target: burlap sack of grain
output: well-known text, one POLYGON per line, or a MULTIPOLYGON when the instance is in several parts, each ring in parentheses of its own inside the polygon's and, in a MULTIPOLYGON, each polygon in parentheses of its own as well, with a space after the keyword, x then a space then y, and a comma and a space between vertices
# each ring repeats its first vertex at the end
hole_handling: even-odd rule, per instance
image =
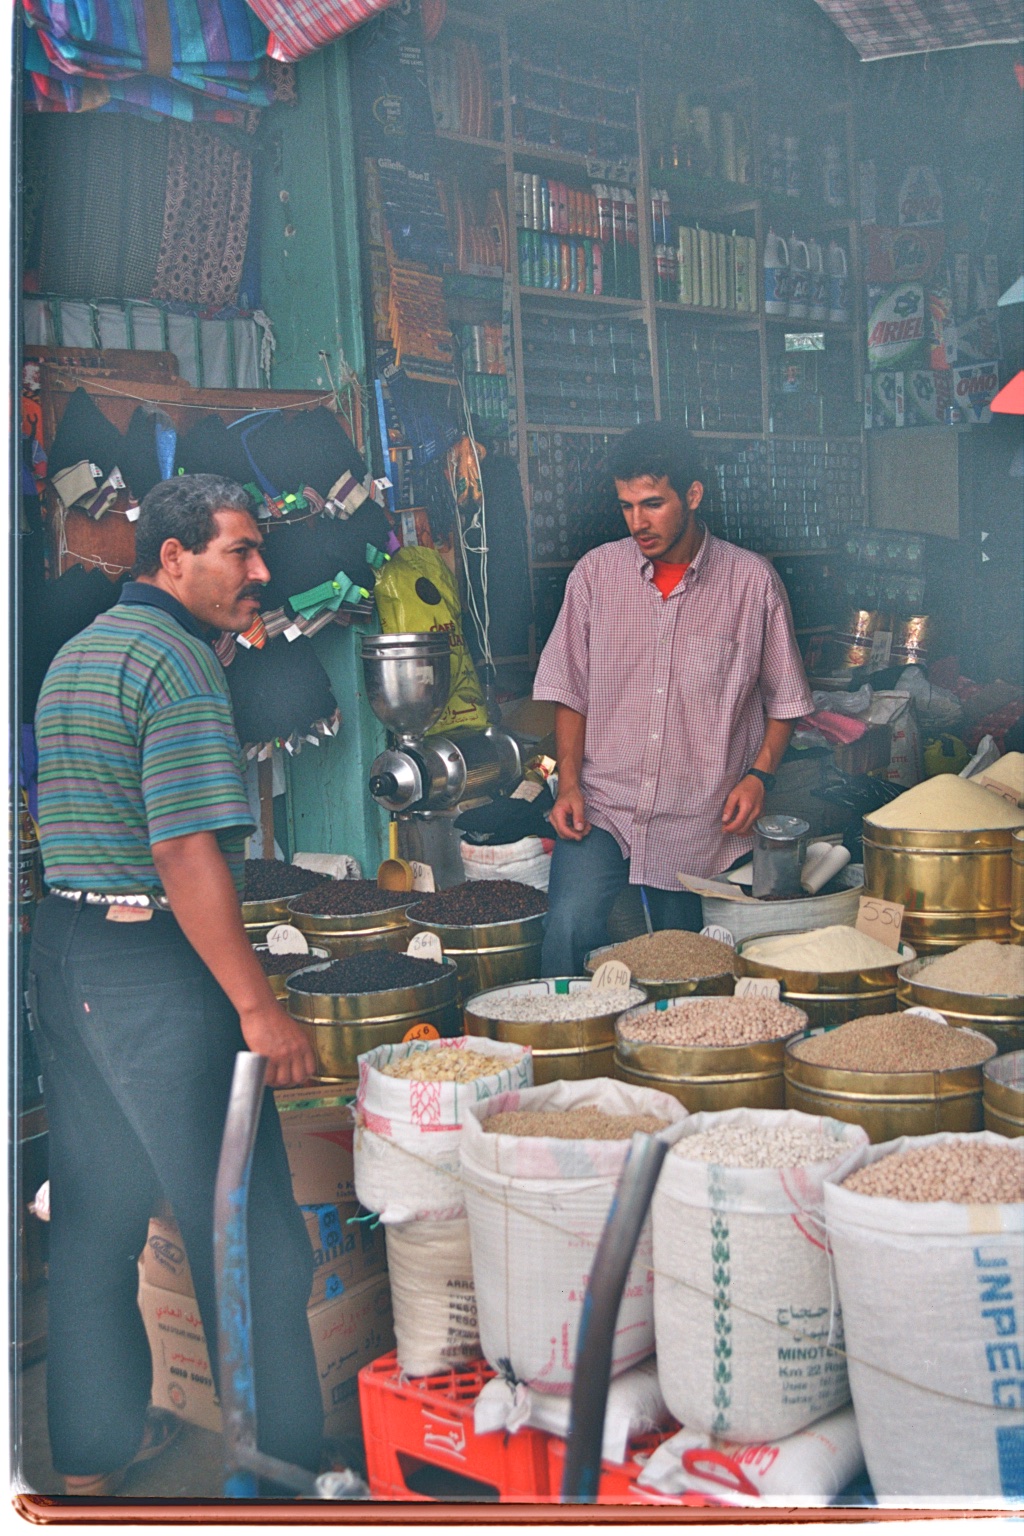
MULTIPOLYGON (((1024 1203, 976 1206, 949 1202, 911 1202, 866 1195, 841 1187, 838 1173, 825 1180, 825 1213, 844 1321, 850 1385, 869 1476, 878 1499, 965 1501, 1024 1496, 1024 1203)), ((890 1153, 954 1140, 1005 1145, 1006 1139, 989 1132, 904 1138, 865 1149, 857 1166, 869 1165, 890 1153)))
MULTIPOLYGON (((484 1124, 491 1115, 512 1110, 559 1111, 589 1107, 620 1115, 650 1114, 668 1122, 670 1137, 687 1117, 684 1108, 672 1096, 603 1078, 575 1082, 561 1081, 496 1097, 470 1109, 463 1130, 460 1161, 470 1231, 482 1352, 496 1370, 543 1392, 570 1393, 580 1324, 589 1273, 630 1141, 567 1140, 485 1133, 484 1124)), ((650 1221, 643 1228, 620 1307, 613 1348, 612 1375, 617 1375, 649 1356, 654 1346, 650 1221)))
POLYGON ((659 1377, 669 1410, 688 1428, 742 1442, 787 1437, 850 1400, 843 1356, 829 1341, 841 1346, 840 1323, 833 1306, 824 1226, 822 1184, 827 1173, 851 1169, 868 1137, 861 1127, 792 1111, 738 1110, 692 1115, 676 1144, 684 1148, 689 1136, 723 1126, 821 1129, 835 1140, 835 1157, 826 1162, 795 1169, 730 1168, 686 1158, 674 1150, 667 1155, 653 1200, 654 1311, 659 1377))
POLYGON ((367 1209, 378 1212, 384 1224, 424 1219, 451 1219, 465 1214, 458 1157, 462 1126, 470 1106, 510 1090, 532 1086, 532 1053, 523 1047, 464 1035, 456 1038, 381 1046, 360 1056, 354 1143, 354 1171, 357 1197, 367 1209), (392 1077, 380 1070, 386 1065, 420 1052, 439 1054, 454 1051, 469 1051, 494 1058, 494 1073, 465 1082, 418 1080, 392 1077))

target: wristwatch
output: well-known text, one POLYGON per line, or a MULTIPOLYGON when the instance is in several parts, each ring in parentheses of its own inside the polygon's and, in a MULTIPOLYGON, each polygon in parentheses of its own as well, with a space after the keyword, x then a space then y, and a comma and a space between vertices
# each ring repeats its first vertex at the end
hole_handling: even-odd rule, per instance
POLYGON ((766 794, 770 792, 774 787, 776 782, 776 775, 752 768, 747 772, 747 776, 753 776, 760 780, 764 786, 766 794))

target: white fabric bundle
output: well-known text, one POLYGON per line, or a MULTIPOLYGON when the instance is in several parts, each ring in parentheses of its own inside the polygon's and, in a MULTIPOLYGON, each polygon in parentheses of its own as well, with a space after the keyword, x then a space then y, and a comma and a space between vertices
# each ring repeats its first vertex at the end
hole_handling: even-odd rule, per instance
MULTIPOLYGON (((656 1360, 652 1357, 612 1380, 608 1389, 601 1455, 603 1460, 620 1464, 628 1460, 630 1442, 638 1435, 660 1429, 671 1421, 658 1381, 656 1360)), ((567 1439, 570 1428, 571 1406, 569 1397, 536 1391, 521 1383, 513 1383, 496 1376, 484 1386, 474 1405, 474 1428, 478 1434, 502 1429, 514 1434, 522 1427, 530 1427, 567 1439)))

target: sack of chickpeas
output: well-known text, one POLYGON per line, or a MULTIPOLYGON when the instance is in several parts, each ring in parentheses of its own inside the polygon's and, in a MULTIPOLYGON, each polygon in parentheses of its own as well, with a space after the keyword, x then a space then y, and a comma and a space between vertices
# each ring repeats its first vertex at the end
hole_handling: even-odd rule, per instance
POLYGON ((689 1429, 739 1442, 780 1439, 845 1405, 850 1396, 842 1352, 841 1324, 832 1301, 821 1189, 826 1175, 851 1170, 868 1137, 861 1127, 794 1111, 737 1109, 691 1116, 665 1160, 653 1200, 654 1311, 659 1377, 668 1408, 689 1429))
POLYGON ((825 1214, 844 1319, 849 1379, 868 1472, 878 1498, 964 1501, 1024 1497, 1024 1142, 981 1131, 903 1138, 865 1149, 854 1170, 830 1176, 825 1185, 825 1214))
MULTIPOLYGON (((579 1331, 590 1270, 634 1131, 673 1136, 687 1117, 685 1109, 673 1096, 603 1078, 580 1081, 560 1081, 490 1099, 469 1110, 459 1154, 471 1240, 482 1353, 504 1377, 544 1392, 567 1394, 571 1389, 579 1331)), ((652 1354, 654 1345, 650 1220, 644 1225, 626 1284, 613 1343, 612 1375, 618 1375, 652 1354)))

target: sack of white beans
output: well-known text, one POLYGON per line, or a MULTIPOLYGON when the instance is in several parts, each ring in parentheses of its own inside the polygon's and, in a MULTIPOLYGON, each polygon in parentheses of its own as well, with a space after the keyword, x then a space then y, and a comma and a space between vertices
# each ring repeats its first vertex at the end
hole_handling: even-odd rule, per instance
POLYGON ((738 1110, 692 1115, 666 1158, 653 1199, 655 1328, 660 1382, 669 1409, 688 1429, 744 1442, 787 1437, 848 1402, 850 1394, 841 1349, 841 1324, 834 1305, 825 1238, 822 1187, 826 1174, 851 1169, 868 1138, 861 1127, 794 1111, 738 1110))
POLYGON ((354 1143, 354 1174, 357 1197, 367 1209, 377 1212, 384 1224, 431 1218, 447 1220, 465 1214, 457 1152, 468 1108, 494 1095, 533 1085, 532 1056, 528 1048, 482 1038, 465 1037, 381 1046, 360 1056, 354 1143), (461 1080, 430 1075, 454 1070, 455 1053, 461 1053, 479 1073, 482 1057, 493 1058, 493 1070, 461 1080), (393 1071, 412 1072, 411 1076, 393 1076, 393 1071))
POLYGON ((467 1220, 463 1217, 448 1221, 422 1221, 388 1225, 385 1229, 397 1358, 403 1373, 415 1377, 450 1369, 480 1356, 475 1295, 467 1220))
MULTIPOLYGON (((615 1377, 608 1387, 601 1451, 601 1460, 622 1464, 629 1458, 629 1444, 634 1437, 660 1429, 672 1422, 658 1382, 656 1361, 653 1357, 615 1377)), ((474 1404, 474 1428, 477 1435, 501 1429, 513 1434, 523 1427, 538 1429, 564 1439, 568 1438, 571 1421, 571 1404, 568 1396, 533 1390, 522 1383, 513 1383, 497 1375, 485 1384, 474 1404)))
POLYGON ((825 1185, 825 1214, 844 1320, 850 1384, 869 1475, 878 1499, 965 1501, 1024 1497, 1024 1146, 991 1132, 904 1138, 864 1149, 852 1183, 866 1170, 881 1194, 844 1186, 842 1173, 831 1174, 825 1185), (969 1165, 981 1147, 1012 1149, 999 1159, 1012 1168, 1005 1189, 990 1189, 985 1171, 972 1198, 969 1165), (907 1163, 878 1164, 893 1154, 909 1155, 907 1163))
MULTIPOLYGON (((566 1140, 558 1136, 489 1133, 485 1124, 495 1115, 518 1111, 544 1115, 545 1122, 571 1111, 589 1111, 588 1118, 645 1116, 668 1127, 658 1133, 672 1137, 686 1119, 686 1111, 672 1096, 603 1078, 580 1081, 561 1081, 487 1100, 468 1112, 459 1154, 470 1230, 482 1353, 499 1373, 544 1392, 570 1393, 580 1324, 590 1270, 631 1139, 590 1139, 584 1132, 566 1140)), ((644 1225, 626 1284, 613 1343, 612 1375, 617 1375, 644 1360, 654 1348, 650 1220, 644 1225)))

